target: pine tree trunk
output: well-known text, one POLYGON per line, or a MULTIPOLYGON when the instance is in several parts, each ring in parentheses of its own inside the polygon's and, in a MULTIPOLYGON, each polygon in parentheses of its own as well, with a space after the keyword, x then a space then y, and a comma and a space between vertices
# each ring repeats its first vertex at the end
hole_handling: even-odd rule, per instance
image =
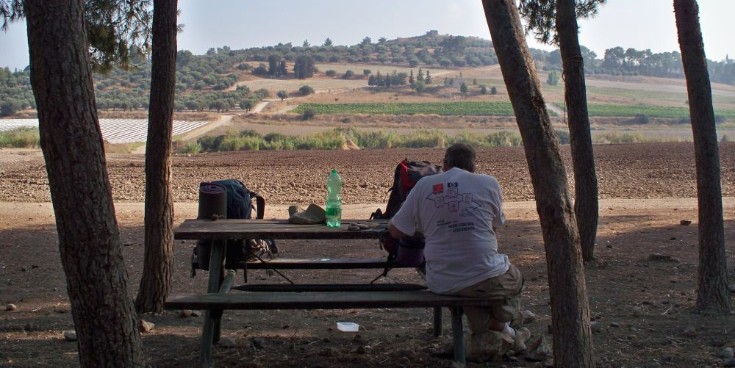
POLYGON ((149 112, 149 125, 146 149, 145 235, 145 249, 143 274, 138 295, 135 302, 137 311, 141 313, 151 312, 160 313, 170 290, 173 273, 173 204, 171 184, 171 149, 176 68, 177 0, 154 0, 151 86, 149 112))
POLYGON ((84 24, 84 1, 28 0, 25 4, 29 45, 31 82, 37 106, 41 147, 44 155, 56 221, 61 259, 67 282, 67 289, 78 340, 79 357, 82 367, 143 367, 143 361, 140 338, 132 302, 127 293, 127 279, 108 175, 106 169, 102 138, 97 117, 88 46, 84 24))
POLYGON ((698 6, 695 0, 675 0, 674 5, 679 42, 687 85, 690 115, 694 140, 698 198, 699 268, 696 308, 701 311, 729 312, 732 308, 731 296, 728 290, 724 227, 719 154, 710 83, 699 20, 698 6))
POLYGON ((594 248, 599 217, 598 188, 587 104, 584 64, 580 49, 578 37, 578 27, 574 0, 558 0, 556 11, 556 26, 563 66, 565 93, 565 100, 568 112, 568 118, 575 187, 574 211, 580 238, 583 261, 592 261, 594 257, 594 248))
POLYGON ((534 65, 527 46, 518 11, 513 0, 482 0, 493 43, 522 137, 532 182, 545 245, 551 302, 554 364, 560 367, 593 367, 594 363, 589 308, 580 246, 567 185, 567 177, 556 138, 541 94, 540 85, 534 65))

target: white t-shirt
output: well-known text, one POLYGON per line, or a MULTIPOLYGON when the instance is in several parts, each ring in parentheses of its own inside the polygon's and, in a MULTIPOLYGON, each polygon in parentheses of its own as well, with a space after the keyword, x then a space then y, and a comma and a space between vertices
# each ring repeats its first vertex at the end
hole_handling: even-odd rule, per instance
POLYGON ((484 280, 504 274, 509 268, 509 261, 507 255, 498 253, 497 240, 492 226, 501 226, 505 220, 502 208, 501 190, 498 181, 490 175, 472 173, 458 168, 453 168, 445 172, 420 179, 410 193, 401 208, 394 216, 391 221, 396 228, 406 234, 423 233, 426 239, 424 253, 426 260, 426 282, 431 291, 441 294, 451 294, 484 280))

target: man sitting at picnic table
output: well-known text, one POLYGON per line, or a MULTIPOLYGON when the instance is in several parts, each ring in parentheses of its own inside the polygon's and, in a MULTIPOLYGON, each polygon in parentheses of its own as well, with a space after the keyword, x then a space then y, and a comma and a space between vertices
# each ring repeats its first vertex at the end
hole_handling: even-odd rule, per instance
POLYGON ((512 348, 516 351, 525 350, 525 342, 531 335, 527 328, 511 328, 511 323, 521 323, 520 297, 524 282, 520 271, 510 262, 506 254, 499 253, 494 229, 504 223, 500 185, 496 179, 489 175, 475 173, 476 151, 468 144, 458 143, 448 148, 445 153, 442 173, 425 177, 419 180, 400 209, 390 221, 390 232, 393 237, 399 238, 420 233, 425 237, 426 283, 431 291, 438 294, 491 298, 498 299, 498 305, 490 308, 464 308, 472 336, 466 349, 467 358, 477 360, 495 359, 512 348))

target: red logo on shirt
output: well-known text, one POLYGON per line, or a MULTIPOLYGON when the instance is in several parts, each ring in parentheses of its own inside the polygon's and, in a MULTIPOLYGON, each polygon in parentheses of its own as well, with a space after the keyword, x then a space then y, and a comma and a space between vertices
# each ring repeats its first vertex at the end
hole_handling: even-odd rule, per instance
POLYGON ((444 184, 441 183, 433 185, 433 194, 436 194, 443 193, 443 185, 444 184))

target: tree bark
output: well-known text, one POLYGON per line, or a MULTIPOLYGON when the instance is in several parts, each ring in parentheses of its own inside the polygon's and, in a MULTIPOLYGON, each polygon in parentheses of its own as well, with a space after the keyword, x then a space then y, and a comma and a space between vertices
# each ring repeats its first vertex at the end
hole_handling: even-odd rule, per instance
POLYGON ((720 169, 719 154, 710 82, 698 14, 698 6, 696 0, 674 0, 674 6, 678 36, 687 87, 690 115, 694 140, 698 198, 699 266, 696 309, 701 311, 728 312, 733 308, 727 282, 727 272, 720 169))
POLYGON ((594 248, 599 217, 598 188, 587 104, 584 64, 580 49, 578 37, 578 27, 574 0, 557 0, 556 13, 556 26, 563 66, 565 93, 565 100, 567 109, 575 187, 574 210, 580 239, 583 260, 587 262, 594 260, 594 248))
POLYGON ((484 10, 495 49, 521 134, 531 177, 543 234, 546 253, 551 301, 554 362, 557 367, 593 367, 594 363, 590 324, 590 316, 580 246, 567 185, 566 173, 554 132, 541 93, 539 80, 527 45, 518 12, 513 0, 483 0, 484 10))
POLYGON ((29 46, 31 82, 37 106, 41 146, 45 160, 58 234, 61 259, 67 282, 67 289, 78 339, 79 358, 82 367, 143 367, 143 361, 140 338, 132 302, 127 293, 127 278, 104 154, 103 143, 96 110, 87 38, 84 23, 84 2, 80 0, 67 1, 55 0, 27 0, 25 5, 29 46))
POLYGON ((177 42, 177 0, 154 0, 151 86, 149 110, 149 123, 146 150, 146 178, 145 211, 145 244, 144 267, 139 291, 135 303, 137 311, 141 313, 151 312, 158 313, 163 312, 163 305, 169 293, 173 274, 173 204, 171 184, 171 151, 175 82, 177 42))

